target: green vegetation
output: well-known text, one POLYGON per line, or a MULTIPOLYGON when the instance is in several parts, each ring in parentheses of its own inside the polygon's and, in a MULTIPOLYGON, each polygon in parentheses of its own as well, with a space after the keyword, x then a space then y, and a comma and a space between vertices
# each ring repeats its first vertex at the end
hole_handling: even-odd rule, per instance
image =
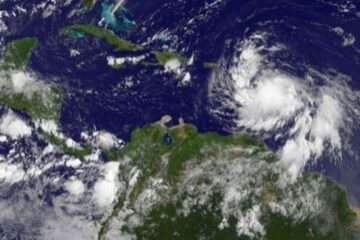
MULTIPOLYGON (((116 154, 119 159, 131 159, 131 166, 141 171, 140 175, 127 196, 121 194, 109 218, 104 221, 100 230, 99 239, 104 239, 111 222, 111 218, 116 218, 123 207, 129 207, 136 212, 136 203, 143 191, 152 190, 150 180, 161 177, 165 182, 168 190, 159 194, 163 199, 156 204, 144 215, 142 224, 132 229, 126 226, 120 230, 136 235, 138 239, 148 240, 205 239, 249 240, 254 239, 281 240, 296 239, 325 240, 345 240, 360 239, 355 224, 356 216, 349 207, 345 191, 330 180, 318 174, 307 174, 296 182, 283 189, 278 187, 280 169, 276 167, 259 168, 263 172, 254 173, 264 177, 256 178, 244 191, 252 191, 251 186, 261 186, 262 191, 255 195, 251 195, 237 208, 243 212, 255 205, 259 206, 261 213, 259 220, 264 228, 264 235, 254 233, 255 239, 245 235, 239 235, 237 229, 237 217, 230 212, 227 227, 221 229, 218 225, 222 222, 223 216, 222 211, 224 198, 221 187, 212 189, 204 188, 209 190, 210 197, 207 203, 199 204, 194 196, 195 192, 180 191, 182 184, 194 187, 207 185, 220 176, 209 173, 208 178, 204 175, 200 175, 191 182, 182 183, 184 176, 189 169, 185 170, 186 162, 195 167, 204 163, 204 166, 212 166, 208 159, 230 162, 243 161, 245 172, 259 165, 271 166, 277 162, 276 156, 272 153, 259 141, 244 135, 221 136, 215 133, 199 133, 194 125, 182 124, 169 128, 157 123, 141 129, 134 130, 130 141, 121 151, 116 154), (305 210, 303 217, 297 218, 292 215, 283 215, 269 207, 269 202, 277 202, 283 206, 285 201, 290 201, 296 207, 295 214, 302 213, 304 207, 312 207, 297 199, 310 197, 319 200, 323 210, 308 215, 305 210), (187 214, 181 214, 184 202, 189 196, 195 204, 187 214), (170 136, 171 142, 164 142, 164 136, 170 136)), ((120 170, 120 179, 129 179, 125 168, 120 170)), ((214 164, 214 171, 220 170, 214 164)))
POLYGON ((49 142, 59 147, 63 152, 67 154, 72 155, 80 159, 80 160, 84 160, 84 157, 92 153, 92 147, 89 145, 84 146, 86 147, 77 147, 79 148, 74 147, 70 147, 66 144, 66 140, 58 137, 55 134, 51 133, 50 134, 43 132, 41 132, 47 139, 49 142))
MULTIPOLYGON (((72 147, 67 145, 66 143, 66 139, 58 137, 56 134, 52 133, 47 133, 41 130, 40 129, 40 134, 45 137, 47 141, 56 146, 59 147, 60 150, 66 154, 71 155, 81 160, 84 160, 85 156, 89 155, 93 152, 94 148, 91 144, 80 145, 77 147, 72 147)), ((108 161, 116 161, 120 159, 121 155, 121 149, 116 147, 111 148, 106 150, 102 150, 108 161)))
POLYGON ((176 59, 180 62, 181 65, 185 65, 188 63, 188 59, 184 57, 180 54, 176 52, 167 52, 153 51, 151 52, 155 55, 156 61, 157 59, 158 64, 163 65, 165 65, 169 60, 176 59))
POLYGON ((192 159, 204 160, 208 158, 209 153, 201 151, 203 148, 208 147, 215 146, 218 148, 224 148, 238 145, 249 146, 247 147, 254 146, 264 149, 264 145, 256 140, 244 135, 221 136, 215 133, 211 133, 199 134, 195 126, 191 125, 180 125, 169 129, 163 127, 159 124, 155 124, 142 129, 138 129, 133 132, 130 143, 127 144, 123 150, 123 154, 135 160, 136 165, 147 175, 152 175, 158 172, 161 166, 161 159, 164 154, 168 154, 169 162, 166 170, 168 181, 175 182, 182 167, 185 162, 192 159), (166 133, 169 134, 172 140, 172 144, 168 145, 164 143, 163 138, 166 133))
POLYGON ((95 26, 96 25, 86 24, 76 24, 74 25, 68 26, 64 28, 60 29, 60 34, 68 34, 71 36, 73 31, 84 33, 100 39, 104 39, 107 43, 116 47, 116 51, 125 51, 132 52, 140 50, 140 47, 135 44, 132 43, 117 36, 113 31, 95 26))
MULTIPOLYGON (((138 239, 145 240, 149 240, 164 239, 162 240, 200 239, 206 235, 205 239, 209 239, 220 240, 224 239, 231 240, 251 240, 251 238, 243 235, 239 237, 236 231, 236 218, 230 217, 227 228, 219 229, 219 223, 222 222, 220 209, 216 207, 221 202, 214 195, 212 205, 202 206, 195 206, 188 215, 178 214, 178 209, 181 209, 181 202, 161 204, 155 207, 148 215, 144 223, 139 227, 135 229, 138 239)), ((356 217, 350 210, 346 202, 346 196, 343 195, 344 191, 333 185, 328 188, 330 195, 325 196, 334 200, 331 204, 332 208, 328 209, 326 216, 318 216, 313 219, 305 219, 295 223, 291 217, 285 217, 279 214, 270 212, 264 208, 262 210, 263 214, 262 221, 264 225, 266 233, 265 238, 257 237, 253 239, 280 240, 302 240, 306 239, 311 240, 346 240, 359 239, 359 234, 355 231, 350 229, 351 224, 354 223, 356 217), (330 218, 333 225, 325 226, 329 220, 324 218, 330 218)))
POLYGON ((33 38, 27 37, 28 38, 24 38, 12 41, 7 44, 5 48, 5 54, 4 54, 2 63, 0 65, 0 69, 8 70, 19 69, 25 68, 30 58, 32 49, 35 47, 38 42, 37 38, 33 38))
MULTIPOLYGON (((356 222, 356 214, 351 209, 348 203, 346 191, 330 180, 318 174, 313 173, 309 173, 300 181, 310 183, 313 181, 319 181, 325 186, 319 194, 321 198, 326 199, 326 202, 324 206, 324 213, 310 218, 303 219, 303 221, 295 222, 289 217, 285 217, 274 213, 268 213, 266 217, 267 226, 266 224, 266 239, 273 240, 285 240, 289 239, 300 240, 306 239, 313 240, 345 240, 360 239, 359 230, 358 226, 353 226, 356 222)), ((294 188, 298 187, 298 184, 294 184, 294 188)))
POLYGON ((122 155, 121 151, 122 150, 117 147, 112 147, 114 148, 111 148, 107 150, 103 150, 105 155, 107 159, 107 160, 112 161, 116 161, 120 159, 121 159, 121 155, 122 155))
POLYGON ((60 90, 55 87, 50 87, 46 93, 42 94, 43 89, 39 89, 39 92, 35 92, 31 94, 21 93, 13 93, 9 91, 4 90, 0 90, 0 103, 9 107, 17 110, 21 110, 27 112, 32 119, 37 120, 42 119, 49 120, 53 120, 58 121, 60 117, 60 112, 62 101, 62 94, 60 90))
POLYGON ((84 7, 88 10, 89 10, 96 4, 96 0, 82 0, 82 3, 84 7))
POLYGON ((0 103, 14 109, 27 112, 29 116, 36 120, 41 119, 58 121, 60 117, 60 112, 62 101, 62 94, 60 90, 54 86, 46 85, 39 87, 39 89, 28 92, 25 86, 23 92, 14 92, 12 88, 11 76, 10 71, 13 70, 21 70, 26 67, 31 56, 32 49, 35 47, 38 41, 36 38, 31 38, 27 37, 9 42, 6 46, 4 55, 0 65, 3 71, 3 74, 1 82, 0 95, 0 103))
MULTIPOLYGON (((250 147, 265 149, 264 145, 258 141, 245 135, 237 135, 225 137, 214 133, 199 134, 195 126, 191 125, 181 125, 171 128, 167 128, 159 124, 153 124, 144 128, 134 130, 131 136, 131 140, 122 150, 117 152, 116 159, 123 159, 127 157, 131 158, 136 166, 142 173, 128 198, 132 206, 145 186, 147 180, 163 171, 164 171, 166 178, 171 184, 175 185, 184 164, 193 158, 206 160, 209 155, 201 151, 208 146, 229 147, 239 144, 250 147), (169 134, 172 140, 172 144, 166 144, 163 138, 165 134, 169 134), (163 158, 166 154, 168 161, 167 167, 163 170, 163 158)), ((110 217, 104 221, 100 230, 98 239, 103 239, 109 224, 111 218, 116 216, 121 209, 125 200, 124 196, 120 196, 116 204, 110 217)), ((125 169, 120 172, 126 172, 125 169)))
POLYGON ((230 227, 220 230, 218 226, 221 221, 221 212, 215 206, 207 207, 198 207, 186 216, 177 214, 177 210, 181 207, 180 203, 176 204, 170 204, 160 205, 151 212, 143 225, 135 230, 137 236, 139 240, 155 240, 159 239, 166 240, 181 240, 185 239, 188 240, 209 239, 214 240, 249 239, 242 237, 238 237, 235 229, 236 223, 236 219, 231 219, 229 223, 230 227))

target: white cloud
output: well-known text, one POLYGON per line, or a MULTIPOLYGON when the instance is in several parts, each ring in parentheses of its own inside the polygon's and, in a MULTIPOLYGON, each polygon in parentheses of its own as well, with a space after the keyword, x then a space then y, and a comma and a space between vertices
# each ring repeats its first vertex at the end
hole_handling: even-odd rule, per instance
POLYGON ((175 58, 169 60, 165 63, 164 67, 166 72, 173 72, 179 75, 181 72, 181 64, 179 60, 175 58))
POLYGON ((32 130, 30 126, 23 120, 12 111, 10 109, 8 112, 4 114, 0 121, 0 132, 11 137, 13 139, 18 139, 18 138, 27 136, 31 135, 32 130))
POLYGON ((76 142, 72 139, 71 138, 67 138, 65 141, 66 146, 70 148, 79 148, 77 149, 81 148, 80 144, 76 142))
POLYGON ((25 173, 21 165, 6 163, 8 162, 0 162, 0 182, 4 182, 12 184, 20 181, 24 179, 25 173))
POLYGON ((36 80, 29 75, 24 72, 16 72, 11 75, 11 76, 14 92, 19 93, 24 92, 26 89, 28 87, 33 84, 34 84, 35 81, 36 80))
POLYGON ((125 57, 121 57, 117 58, 112 56, 108 56, 107 58, 107 62, 109 66, 120 65, 124 64, 125 63, 131 64, 133 65, 137 64, 146 58, 146 55, 139 55, 141 56, 125 57))
MULTIPOLYGON (((328 94, 324 94, 322 97, 321 102, 316 115, 312 123, 311 130, 312 137, 315 138, 315 142, 321 141, 321 142, 325 139, 331 140, 331 145, 340 148, 341 146, 341 142, 340 135, 337 128, 343 124, 342 119, 344 114, 341 106, 339 102, 328 94)), ((320 151, 316 153, 319 155, 320 151)))
POLYGON ((278 152, 282 161, 294 178, 298 176, 309 159, 317 159, 323 155, 324 151, 330 151, 337 154, 343 146, 341 134, 342 130, 347 131, 358 114, 358 107, 356 103, 359 99, 359 94, 353 91, 346 85, 347 77, 330 70, 324 73, 305 65, 307 71, 304 77, 300 78, 286 72, 276 69, 268 56, 282 50, 286 51, 286 47, 267 47, 264 40, 265 34, 255 34, 242 42, 235 53, 231 65, 223 63, 221 68, 214 73, 211 79, 209 90, 209 97, 216 107, 211 110, 214 115, 224 120, 235 119, 236 129, 244 129, 262 137, 280 139, 283 144, 278 152), (314 85, 314 81, 322 83, 314 85), (229 113, 230 108, 235 114, 229 113))
POLYGON ((0 136, 0 142, 6 142, 8 139, 6 136, 0 136))
MULTIPOLYGON (((263 193, 269 191, 269 173, 276 175, 283 176, 284 170, 281 162, 275 162, 270 164, 262 160, 262 156, 258 155, 253 158, 244 157, 249 153, 243 155, 242 151, 247 152, 248 148, 237 147, 228 149, 218 156, 199 163, 195 161, 190 161, 185 164, 184 169, 177 185, 177 194, 171 198, 175 200, 181 199, 183 205, 178 210, 178 214, 187 215, 195 208, 199 206, 207 207, 213 200, 214 193, 219 197, 219 207, 222 220, 218 226, 221 230, 229 227, 229 220, 232 218, 236 220, 236 228, 238 235, 243 235, 247 236, 251 239, 262 239, 266 234, 265 225, 267 221, 262 214, 268 210, 290 218, 295 222, 300 221, 316 214, 321 214, 322 210, 327 211, 324 202, 324 196, 320 194, 325 188, 325 181, 311 180, 305 181, 302 179, 295 184, 297 185, 289 184, 283 185, 281 180, 275 183, 276 193, 273 198, 269 196, 269 203, 258 200, 263 197, 263 193), (242 157, 233 159, 233 152, 242 157), (230 155, 230 160, 225 156, 230 155)), ((152 189, 151 185, 148 189, 152 189)))
POLYGON ((336 27, 331 30, 333 31, 342 38, 342 44, 345 48, 346 47, 350 46, 354 44, 356 40, 353 34, 349 33, 347 33, 340 27, 336 27))
POLYGON ((20 71, 16 71, 11 73, 11 87, 10 89, 16 93, 23 93, 27 95, 27 96, 31 96, 33 93, 41 91, 48 91, 47 86, 43 83, 35 78, 35 76, 27 72, 20 71))
POLYGON ((103 173, 104 177, 100 179, 96 182, 94 186, 93 197, 95 201, 98 205, 100 207, 107 207, 113 203, 116 198, 116 194, 118 189, 118 181, 119 163, 117 162, 108 162, 110 163, 106 163, 103 167, 103 173))
POLYGON ((85 160, 91 162, 98 162, 100 160, 101 150, 97 150, 95 151, 94 151, 90 154, 84 157, 85 160))
POLYGON ((257 49, 255 45, 251 44, 251 42, 246 42, 242 48, 240 49, 241 53, 239 57, 234 59, 234 66, 238 66, 231 69, 231 73, 232 79, 236 79, 235 83, 238 88, 242 88, 250 86, 250 82, 255 76, 258 72, 260 67, 263 60, 262 56, 258 53, 259 49, 257 49))
POLYGON ((81 196, 85 191, 85 187, 81 180, 76 179, 72 179, 66 182, 65 182, 64 186, 67 191, 71 194, 75 196, 81 196))
POLYGON ((250 210, 246 211, 244 215, 240 217, 236 225, 238 236, 245 235, 251 237, 249 238, 253 238, 257 235, 255 234, 265 235, 265 231, 264 226, 260 223, 261 211, 259 205, 254 205, 250 210))
MULTIPOLYGON (((255 130, 270 130, 275 127, 281 127, 291 118, 295 115, 298 110, 302 108, 304 104, 301 100, 300 89, 299 85, 294 81, 285 76, 277 75, 270 76, 270 74, 264 76, 262 80, 254 86, 248 86, 244 88, 235 89, 234 99, 238 102, 242 104, 242 106, 239 110, 240 118, 239 125, 254 129, 255 130)), ((239 79, 233 79, 236 81, 239 79)))
POLYGON ((50 216, 41 216, 46 220, 43 227, 41 229, 41 239, 61 240, 65 239, 80 240, 93 240, 97 239, 97 231, 94 223, 84 216, 75 214, 68 215, 62 210, 61 201, 57 200, 54 207, 54 212, 55 213, 51 212, 50 216))
POLYGON ((311 116, 309 109, 296 119, 296 125, 291 129, 295 133, 293 138, 288 139, 280 152, 281 158, 288 168, 292 176, 297 176, 305 165, 308 159, 310 159, 312 155, 317 158, 321 156, 325 148, 326 142, 330 143, 330 147, 334 150, 341 149, 341 142, 339 128, 342 124, 343 111, 338 101, 328 95, 324 94, 321 99, 315 116, 311 116))
POLYGON ((81 166, 81 161, 78 159, 70 159, 66 161, 66 166, 74 168, 77 168, 81 166))
POLYGON ((185 84, 190 82, 191 78, 191 74, 188 72, 186 72, 182 80, 182 84, 183 82, 185 84))
POLYGON ((47 133, 51 133, 56 134, 58 131, 58 127, 56 123, 54 122, 56 121, 50 120, 43 120, 44 119, 40 120, 41 121, 34 123, 38 126, 36 127, 39 127, 44 131, 47 133))
POLYGON ((74 49, 70 49, 70 55, 71 57, 75 57, 81 54, 80 53, 78 50, 74 49))
POLYGON ((94 133, 93 145, 102 149, 107 150, 111 148, 116 146, 118 144, 118 140, 115 135, 112 134, 108 132, 103 131, 99 131, 94 133))

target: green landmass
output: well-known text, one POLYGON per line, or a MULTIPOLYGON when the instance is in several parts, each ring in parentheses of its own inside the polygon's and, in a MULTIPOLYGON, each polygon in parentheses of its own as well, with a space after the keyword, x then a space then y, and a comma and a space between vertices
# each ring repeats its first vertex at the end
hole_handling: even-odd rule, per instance
POLYGON ((66 140, 59 137, 52 133, 46 133, 42 131, 40 131, 41 134, 46 137, 47 141, 52 144, 56 145, 58 147, 66 154, 68 154, 76 157, 81 160, 84 160, 84 157, 92 153, 92 149, 91 145, 87 145, 83 147, 70 147, 66 144, 66 140))
POLYGON ((189 125, 182 125, 169 129, 161 127, 157 123, 144 129, 137 129, 132 134, 130 143, 123 149, 123 154, 131 158, 140 161, 135 163, 143 172, 146 176, 150 176, 158 172, 161 167, 156 163, 160 164, 159 159, 165 154, 169 153, 169 159, 166 171, 166 176, 169 181, 175 182, 181 169, 183 163, 194 158, 200 159, 207 157, 207 154, 201 152, 200 149, 214 145, 218 146, 235 144, 241 145, 258 146, 261 150, 265 146, 256 140, 244 135, 237 135, 225 137, 214 133, 198 134, 196 127, 189 125), (163 136, 167 133, 172 137, 172 144, 168 145, 163 142, 163 136))
POLYGON ((352 230, 349 226, 354 220, 353 214, 349 209, 343 191, 329 183, 329 194, 325 197, 334 198, 338 200, 333 202, 335 209, 329 209, 329 218, 337 219, 329 232, 325 233, 320 232, 324 222, 319 222, 316 218, 315 220, 305 219, 296 223, 289 217, 285 217, 280 214, 267 212, 262 220, 265 224, 266 235, 262 237, 258 236, 253 238, 246 236, 237 234, 236 229, 237 221, 235 217, 230 217, 228 223, 228 227, 223 229, 219 229, 219 224, 222 220, 221 216, 221 212, 217 206, 219 203, 215 196, 212 203, 206 206, 197 206, 186 216, 177 214, 178 210, 181 206, 180 202, 169 204, 162 204, 157 206, 151 211, 143 224, 135 230, 137 239, 142 240, 155 240, 159 239, 170 240, 195 239, 228 240, 248 240, 255 239, 278 240, 334 240, 359 239, 357 232, 352 230))
MULTIPOLYGON (((294 183, 289 184, 283 189, 278 186, 282 169, 279 164, 276 155, 269 151, 265 145, 257 140, 245 135, 236 135, 222 136, 215 133, 199 133, 194 125, 183 124, 169 128, 159 123, 133 131, 130 142, 124 147, 118 156, 120 160, 120 172, 119 179, 129 184, 129 175, 130 169, 137 169, 140 173, 133 187, 129 185, 127 193, 121 193, 109 217, 103 222, 99 232, 99 239, 106 239, 106 234, 113 219, 120 218, 122 212, 132 211, 137 217, 141 217, 141 224, 134 227, 129 224, 122 227, 121 232, 137 236, 137 239, 151 240, 214 239, 258 239, 277 240, 300 239, 319 240, 360 239, 358 233, 356 225, 356 214, 350 209, 345 191, 330 180, 318 174, 307 174, 294 183), (237 164, 244 167, 244 171, 254 171, 254 180, 244 180, 235 183, 235 187, 249 181, 249 185, 241 191, 252 193, 238 206, 234 204, 234 214, 230 211, 226 227, 218 228, 223 219, 222 209, 224 205, 224 192, 220 186, 202 191, 202 187, 211 186, 220 177, 226 179, 226 165, 231 169, 237 164), (235 215, 237 210, 245 212, 253 206, 259 206, 262 214, 259 220, 264 228, 264 234, 254 233, 253 238, 246 234, 239 234, 237 228, 239 215, 235 215), (141 209, 142 204, 138 203, 147 191, 155 191, 160 199, 146 211, 141 209), (289 211, 293 211, 293 215, 282 214, 281 211, 275 211, 269 206, 273 202, 285 207, 287 203, 294 204, 295 208, 289 207, 289 211), (181 210, 188 199, 195 199, 191 211, 182 215, 181 210), (202 196, 197 200, 195 192, 184 191, 187 187, 200 189, 198 193, 210 197, 205 201, 202 196), (199 171, 198 166, 204 166, 204 173, 189 183, 189 176, 195 176, 199 171), (162 184, 167 187, 157 189, 153 185, 153 179, 162 179, 162 184), (315 204, 302 201, 310 197, 316 199, 315 204), (312 207, 316 208, 316 203, 320 203, 321 209, 311 212, 312 207), (171 143, 165 143, 164 136, 171 137, 171 143), (215 172, 207 177, 207 168, 215 172), (216 175, 223 170, 225 171, 223 175, 216 175)), ((230 177, 229 184, 234 183, 230 177)))
POLYGON ((63 34, 69 34, 71 37, 73 31, 84 33, 100 39, 104 39, 107 43, 116 47, 115 51, 123 51, 134 52, 140 50, 140 47, 137 45, 119 37, 112 31, 108 29, 101 28, 94 25, 88 24, 77 24, 69 26, 68 26, 64 28, 60 29, 60 33, 63 34))
POLYGON ((247 239, 236 236, 238 235, 235 230, 236 220, 231 218, 230 227, 224 230, 220 230, 218 226, 221 221, 221 214, 215 206, 199 207, 195 209, 187 216, 182 216, 176 217, 178 209, 181 207, 180 203, 178 204, 167 204, 156 207, 150 214, 143 226, 137 229, 136 230, 136 234, 139 240, 147 240, 160 239, 169 240, 171 239, 176 240, 189 239, 193 240, 198 239, 225 240, 236 239, 247 239), (146 224, 153 224, 147 227, 146 224))
MULTIPOLYGON (((87 144, 80 145, 80 143, 78 147, 72 147, 67 145, 66 143, 66 139, 60 137, 53 133, 47 133, 43 131, 40 129, 39 133, 50 143, 58 147, 62 152, 66 154, 71 155, 81 160, 85 160, 85 157, 89 155, 93 152, 94 148, 91 144, 87 143, 87 144)), ((122 155, 121 154, 121 149, 117 147, 112 147, 114 148, 106 149, 102 149, 102 150, 108 161, 115 161, 119 160, 122 155)))
POLYGON ((59 121, 62 102, 62 95, 61 91, 57 88, 53 86, 48 89, 44 94, 41 89, 37 92, 31 94, 21 93, 14 93, 10 91, 4 89, 0 90, 0 103, 9 107, 13 109, 24 111, 29 114, 32 119, 37 120, 43 119, 46 120, 55 120, 55 123, 59 121))
POLYGON ((185 65, 188 63, 188 59, 183 56, 180 54, 176 52, 172 52, 158 51, 155 50, 151 52, 154 54, 158 64, 163 65, 165 65, 169 60, 176 59, 180 62, 181 65, 185 65))
POLYGON ((30 58, 32 49, 35 47, 38 42, 39 41, 35 38, 29 37, 11 41, 5 47, 5 52, 2 60, 0 65, 0 69, 6 70, 10 70, 19 69, 25 68, 30 58))
POLYGON ((112 161, 116 161, 120 159, 121 159, 122 153, 121 154, 121 149, 120 149, 117 147, 112 147, 114 148, 107 149, 103 149, 103 151, 107 159, 107 160, 112 161))
POLYGON ((35 38, 26 37, 21 39, 14 40, 8 43, 5 48, 5 52, 0 64, 2 72, 1 70, 0 103, 13 109, 25 111, 35 120, 41 119, 58 121, 60 117, 60 112, 62 100, 62 94, 61 90, 54 86, 45 84, 37 90, 31 92, 27 92, 26 86, 23 92, 16 92, 12 90, 11 73, 13 71, 25 69, 31 56, 32 50, 39 41, 35 38))

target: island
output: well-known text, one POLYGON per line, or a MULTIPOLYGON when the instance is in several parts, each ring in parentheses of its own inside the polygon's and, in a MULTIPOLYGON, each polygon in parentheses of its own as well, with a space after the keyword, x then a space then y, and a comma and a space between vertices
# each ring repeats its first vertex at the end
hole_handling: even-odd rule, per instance
MULTIPOLYGON (((140 46, 122 38, 115 34, 112 30, 104 28, 89 24, 74 24, 76 25, 67 26, 59 30, 60 35, 67 35, 74 38, 83 38, 85 33, 96 38, 105 40, 109 44, 115 47, 115 51, 122 52, 136 52, 144 49, 140 46)), ((174 51, 162 51, 151 49, 150 52, 152 57, 153 56, 156 62, 152 60, 147 60, 145 59, 140 63, 145 66, 164 66, 170 61, 174 60, 179 62, 179 65, 183 66, 188 64, 189 61, 190 60, 183 56, 179 53, 174 51)), ((115 64, 110 66, 115 69, 123 69, 125 65, 121 64, 115 64)))
POLYGON ((158 64, 161 65, 165 65, 168 61, 175 60, 180 61, 178 62, 182 65, 186 65, 187 64, 189 60, 180 54, 176 52, 170 51, 171 52, 163 51, 158 51, 154 50, 153 49, 152 54, 154 54, 158 64))
POLYGON ((69 26, 63 28, 59 30, 59 33, 62 34, 74 35, 74 32, 83 33, 100 39, 104 39, 107 43, 114 46, 115 47, 115 51, 124 52, 122 51, 129 52, 134 52, 138 51, 142 48, 141 47, 122 38, 118 36, 112 31, 111 30, 95 26, 96 25, 86 24, 77 24, 69 26))

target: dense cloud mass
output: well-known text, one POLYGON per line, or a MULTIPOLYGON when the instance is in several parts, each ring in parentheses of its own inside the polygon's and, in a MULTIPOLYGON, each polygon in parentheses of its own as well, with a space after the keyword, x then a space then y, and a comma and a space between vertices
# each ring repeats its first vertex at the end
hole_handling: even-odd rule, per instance
POLYGON ((294 177, 300 174, 308 160, 320 158, 325 151, 331 152, 334 157, 341 157, 342 146, 347 144, 349 132, 357 127, 359 93, 350 89, 347 84, 350 79, 340 73, 328 70, 328 72, 320 72, 308 66, 306 72, 302 78, 293 75, 276 68, 269 58, 274 54, 284 51, 289 51, 283 43, 270 46, 265 45, 268 34, 264 33, 257 33, 237 44, 232 61, 229 65, 224 59, 220 69, 215 71, 210 82, 209 93, 210 100, 217 103, 218 107, 211 109, 215 116, 226 119, 229 109, 235 112, 233 121, 237 128, 247 130, 258 136, 269 136, 276 140, 281 140, 283 144, 278 151, 279 155, 285 166, 294 177), (318 87, 314 82, 321 82, 318 87))

